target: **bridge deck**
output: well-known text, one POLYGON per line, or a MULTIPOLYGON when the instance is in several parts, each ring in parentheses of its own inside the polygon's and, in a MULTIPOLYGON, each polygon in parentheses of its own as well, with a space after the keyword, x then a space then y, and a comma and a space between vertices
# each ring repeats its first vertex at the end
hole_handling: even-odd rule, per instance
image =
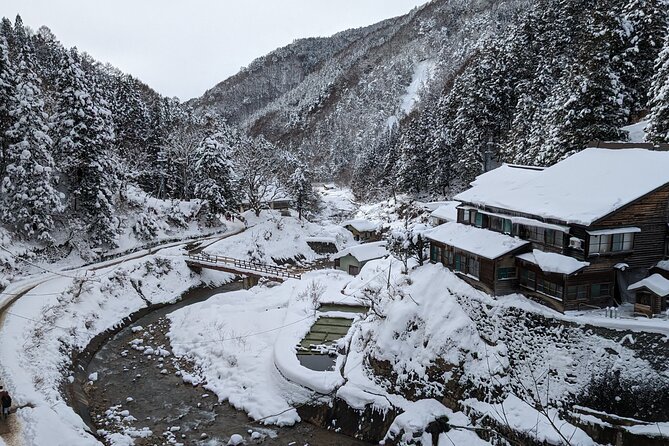
POLYGON ((224 256, 216 256, 203 253, 190 253, 186 261, 188 265, 203 268, 212 269, 239 274, 283 280, 291 278, 300 279, 302 270, 291 270, 287 268, 257 262, 253 262, 224 256))

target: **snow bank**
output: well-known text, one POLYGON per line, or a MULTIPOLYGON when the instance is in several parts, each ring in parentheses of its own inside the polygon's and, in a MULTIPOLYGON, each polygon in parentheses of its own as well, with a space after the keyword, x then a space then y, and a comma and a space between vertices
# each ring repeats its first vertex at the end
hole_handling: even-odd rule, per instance
MULTIPOLYGON (((190 271, 183 260, 181 249, 172 248, 155 255, 139 258, 129 256, 115 264, 95 270, 75 269, 60 276, 50 275, 34 280, 39 284, 15 303, 4 319, 0 334, 0 372, 17 405, 26 406, 17 412, 23 427, 22 434, 27 444, 52 444, 55 437, 59 443, 73 446, 98 444, 97 440, 86 434, 87 427, 62 398, 59 387, 69 372, 71 350, 84 348, 94 336, 112 327, 129 314, 151 303, 168 302, 177 298, 188 289, 200 283, 201 279, 190 271)), ((227 275, 208 274, 220 283, 227 281, 227 275)), ((9 287, 8 292, 12 291, 28 280, 9 287)))
POLYGON ((480 413, 491 418, 502 425, 507 426, 530 437, 535 439, 539 442, 545 442, 552 445, 559 445, 566 444, 563 438, 567 438, 572 446, 598 446, 595 442, 581 429, 560 418, 556 410, 548 407, 544 413, 540 412, 526 402, 514 395, 509 395, 501 404, 490 404, 474 400, 467 400, 462 403, 480 413))
POLYGON ((292 217, 282 217, 278 211, 262 211, 260 217, 255 217, 252 211, 244 214, 249 227, 246 231, 237 236, 225 239, 206 248, 206 252, 213 255, 219 255, 259 262, 274 264, 283 260, 302 258, 306 261, 312 261, 321 257, 310 248, 307 242, 311 237, 335 239, 338 246, 344 246, 353 243, 352 235, 343 228, 333 224, 320 225, 292 217))
POLYGON ((174 353, 179 356, 186 356, 195 363, 206 383, 206 388, 214 392, 220 400, 227 400, 235 407, 268 424, 290 425, 300 420, 292 406, 309 400, 312 390, 321 393, 329 393, 343 381, 339 371, 315 372, 302 366, 296 356, 296 346, 307 333, 318 316, 314 309, 323 302, 342 303, 348 299, 340 293, 351 277, 338 271, 324 270, 304 274, 301 280, 289 280, 277 286, 269 287, 260 286, 247 290, 221 294, 170 314, 171 328, 169 334, 174 353))

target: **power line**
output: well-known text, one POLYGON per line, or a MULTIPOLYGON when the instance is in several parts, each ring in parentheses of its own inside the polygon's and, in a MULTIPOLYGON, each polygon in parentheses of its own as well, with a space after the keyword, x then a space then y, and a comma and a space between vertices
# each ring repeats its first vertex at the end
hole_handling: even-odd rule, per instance
POLYGON ((16 254, 10 251, 4 247, 0 245, 0 250, 4 251, 11 255, 15 259, 42 270, 51 274, 52 274, 72 279, 78 279, 79 277, 67 275, 56 271, 50 270, 39 265, 33 263, 27 260, 17 256, 16 254))
MULTIPOLYGON (((45 321, 36 320, 25 316, 24 316, 8 311, 5 312, 5 313, 12 316, 37 323, 41 323, 45 321)), ((64 327, 54 324, 50 324, 50 327, 60 328, 61 329, 67 331, 71 330, 73 328, 68 328, 64 327)))
POLYGON ((204 341, 182 342, 175 342, 177 343, 170 342, 170 345, 193 345, 208 344, 218 342, 223 342, 233 340, 237 340, 244 339, 255 336, 279 330, 283 328, 297 324, 313 317, 314 316, 310 315, 306 317, 281 326, 266 330, 243 335, 226 338, 222 338, 213 340, 204 341))

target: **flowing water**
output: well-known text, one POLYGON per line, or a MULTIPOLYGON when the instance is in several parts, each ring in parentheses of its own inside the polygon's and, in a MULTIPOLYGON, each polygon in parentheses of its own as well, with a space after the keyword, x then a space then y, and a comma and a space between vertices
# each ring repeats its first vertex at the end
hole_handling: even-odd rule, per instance
POLYGON ((264 426, 253 422, 242 412, 225 403, 219 403, 217 397, 200 386, 187 385, 176 372, 186 366, 172 356, 148 355, 131 347, 130 341, 142 337, 153 347, 163 345, 169 350, 169 340, 165 337, 170 325, 166 315, 180 308, 202 301, 215 294, 241 288, 241 283, 232 283, 218 289, 197 289, 186 294, 181 302, 152 312, 125 328, 105 344, 91 360, 87 369, 88 375, 97 371, 97 381, 87 387, 92 419, 97 428, 115 432, 123 431, 134 434, 136 445, 180 444, 204 446, 227 445, 234 433, 241 435, 246 444, 281 445, 321 445, 325 446, 344 445, 362 445, 366 443, 305 423, 299 423, 293 427, 264 426))

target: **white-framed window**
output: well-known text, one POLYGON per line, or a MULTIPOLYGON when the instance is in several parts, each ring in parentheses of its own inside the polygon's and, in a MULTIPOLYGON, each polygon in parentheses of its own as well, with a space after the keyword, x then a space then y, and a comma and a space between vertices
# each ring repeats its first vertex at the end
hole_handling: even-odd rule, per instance
POLYGON ((589 254, 603 254, 611 252, 616 252, 629 251, 633 249, 634 239, 634 233, 620 233, 614 234, 591 235, 589 242, 589 254))

